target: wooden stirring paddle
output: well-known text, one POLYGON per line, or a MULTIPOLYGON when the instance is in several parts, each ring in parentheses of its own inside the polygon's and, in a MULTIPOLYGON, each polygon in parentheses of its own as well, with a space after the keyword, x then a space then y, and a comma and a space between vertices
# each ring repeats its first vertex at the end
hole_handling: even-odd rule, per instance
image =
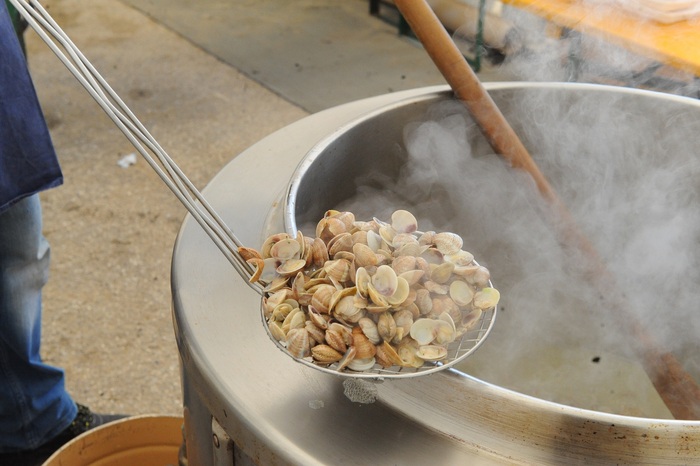
POLYGON ((614 280, 589 240, 581 233, 565 205, 561 201, 495 103, 491 98, 429 5, 426 0, 395 0, 395 4, 442 74, 457 96, 465 105, 496 153, 504 157, 512 167, 524 170, 530 174, 543 197, 552 205, 557 215, 562 242, 581 251, 588 260, 590 276, 598 286, 604 303, 615 310, 618 323, 635 341, 635 350, 654 386, 675 419, 700 420, 700 388, 672 353, 665 351, 625 305, 614 298, 614 280))

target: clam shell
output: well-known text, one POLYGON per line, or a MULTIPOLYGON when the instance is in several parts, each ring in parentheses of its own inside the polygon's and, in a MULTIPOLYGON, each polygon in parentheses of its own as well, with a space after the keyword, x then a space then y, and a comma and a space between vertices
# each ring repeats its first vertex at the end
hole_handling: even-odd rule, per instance
POLYGON ((430 279, 435 282, 440 284, 444 284, 448 282, 452 276, 453 271, 455 267, 454 263, 448 262, 443 262, 442 264, 436 265, 431 267, 430 279))
POLYGON ((360 372, 366 371, 370 369, 375 365, 376 361, 374 357, 366 358, 358 358, 357 356, 346 366, 350 369, 355 371, 360 372))
POLYGON ((365 335, 372 343, 376 345, 381 342, 381 338, 378 331, 377 324, 371 319, 367 317, 363 317, 357 322, 362 331, 365 335))
POLYGON ((385 341, 380 344, 376 346, 376 353, 375 357, 378 363, 385 368, 395 365, 402 366, 403 362, 396 350, 391 344, 385 341))
POLYGON ((264 259, 262 272, 259 279, 264 282, 269 283, 279 276, 277 269, 281 264, 280 260, 270 257, 265 259, 264 259))
POLYGON ((329 260, 324 264, 323 269, 329 277, 333 277, 335 279, 340 282, 344 282, 348 281, 350 277, 351 267, 351 263, 345 259, 339 259, 335 260, 329 260))
POLYGON ((308 332, 310 337, 314 340, 315 344, 320 344, 325 343, 325 332, 320 328, 314 325, 311 321, 307 320, 305 323, 304 327, 308 332))
POLYGON ((297 259, 301 257, 302 245, 295 239, 287 238, 274 243, 271 247, 270 252, 270 256, 280 260, 281 261, 287 261, 291 259, 297 259))
POLYGON ((463 281, 459 280, 454 280, 450 285, 449 290, 449 294, 450 298, 454 301, 457 306, 466 306, 471 303, 474 297, 475 292, 470 285, 463 281))
POLYGON ((328 328, 328 322, 321 313, 317 310, 311 305, 309 305, 307 314, 311 323, 320 329, 324 330, 328 328))
POLYGON ((452 255, 458 253, 461 249, 463 245, 463 241, 461 237, 454 233, 446 232, 442 232, 436 234, 433 239, 433 242, 438 250, 444 255, 452 255))
POLYGON ((356 269, 355 280, 355 284, 357 288, 357 291, 361 296, 368 297, 368 287, 371 282, 371 277, 369 273, 365 267, 360 267, 356 269))
POLYGON ((284 262, 276 269, 277 273, 283 276, 288 276, 297 274, 297 272, 303 270, 306 265, 306 261, 303 259, 291 259, 284 262))
POLYGON ((352 337, 351 328, 337 322, 329 324, 329 329, 337 331, 344 341, 347 346, 351 346, 353 341, 352 337))
POLYGON ((277 233, 279 234, 274 234, 268 237, 264 242, 261 249, 261 254, 264 259, 272 257, 271 252, 272 247, 278 242, 282 240, 290 238, 288 234, 284 233, 277 233))
POLYGON ((397 275, 400 275, 407 272, 416 270, 416 257, 410 256, 398 256, 393 259, 391 265, 397 275))
POLYGON ((265 264, 264 260, 260 258, 252 258, 247 260, 247 264, 248 263, 254 267, 255 267, 255 271, 251 276, 249 280, 252 284, 258 282, 261 278, 263 270, 264 270, 265 264))
POLYGON ((465 331, 470 330, 478 322, 482 315, 482 309, 477 308, 472 311, 464 316, 461 321, 460 326, 461 326, 460 330, 465 331))
POLYGON ((273 310, 271 314, 271 319, 275 321, 283 322, 287 317, 295 308, 290 303, 284 302, 277 305, 273 310))
POLYGON ((372 277, 371 282, 375 289, 384 297, 391 297, 395 292, 398 285, 398 278, 396 273, 389 265, 382 265, 377 268, 377 270, 372 277))
POLYGON ((348 347, 340 331, 336 329, 328 328, 325 333, 325 340, 328 345, 337 350, 341 352, 345 352, 348 347))
POLYGON ((303 328, 305 324, 305 316, 303 312, 299 308, 295 308, 285 317, 282 325, 282 329, 287 335, 291 329, 303 328))
POLYGON ((436 319, 420 318, 414 322, 410 329, 410 335, 417 343, 420 346, 428 345, 434 342, 439 336, 442 343, 453 341, 456 335, 454 328, 454 324, 450 324, 444 320, 436 319))
POLYGON ((334 362, 338 361, 343 358, 343 353, 342 353, 327 345, 323 344, 319 344, 311 348, 311 353, 314 360, 320 363, 325 364, 330 364, 334 362))
POLYGON ((417 357, 423 360, 432 361, 436 361, 441 360, 446 358, 447 354, 447 350, 445 347, 437 345, 423 345, 425 346, 420 346, 416 352, 417 357))
POLYGON ((414 321, 411 311, 405 309, 397 311, 393 314, 394 320, 396 324, 397 329, 395 337, 391 340, 395 343, 399 343, 404 336, 409 335, 412 325, 414 321))
POLYGON ((394 294, 386 298, 387 302, 394 307, 398 307, 404 303, 408 297, 410 292, 410 286, 408 282, 405 278, 401 277, 397 277, 397 286, 394 294))
POLYGON ((365 314, 365 309, 355 307, 354 296, 350 295, 342 297, 332 310, 332 314, 338 319, 348 323, 357 323, 365 314))
POLYGON ((336 236, 329 241, 327 245, 328 247, 328 252, 330 257, 334 257, 338 252, 343 251, 352 251, 353 245, 352 235, 348 232, 344 232, 336 236))
POLYGON ((473 303, 474 307, 484 310, 494 307, 498 303, 500 299, 500 295, 499 291, 494 288, 486 287, 477 292, 474 296, 473 303))
POLYGON ((375 252, 382 248, 384 244, 382 237, 375 231, 369 230, 367 233, 367 245, 375 252))
POLYGON ((416 351, 417 353, 418 346, 415 341, 408 339, 404 339, 398 347, 397 352, 399 356, 402 361, 402 365, 410 367, 420 367, 424 364, 424 360, 417 356, 416 351))
POLYGON ((332 238, 342 233, 346 232, 346 227, 343 221, 340 219, 332 217, 322 219, 317 225, 316 230, 316 236, 327 244, 332 238))
POLYGON ((376 353, 376 349, 375 346, 367 337, 362 331, 362 329, 358 327, 354 327, 352 331, 353 342, 352 345, 357 349, 356 359, 362 359, 373 358, 376 353))
POLYGON ((395 337, 396 333, 397 326, 393 315, 386 311, 380 314, 377 322, 377 326, 380 337, 386 341, 390 341, 395 337))
POLYGON ((257 259, 262 259, 262 255, 256 250, 248 247, 240 246, 238 250, 239 255, 246 261, 256 258, 257 259))
POLYGON ((376 254, 370 247, 365 244, 359 243, 353 244, 352 250, 355 256, 355 265, 358 267, 362 267, 373 266, 377 265, 379 261, 376 254))
POLYGON ((326 284, 320 284, 315 290, 311 301, 311 305, 319 312, 323 314, 328 314, 330 311, 330 306, 331 300, 336 290, 334 286, 326 284))
POLYGON ((404 210, 396 210, 391 216, 391 225, 394 230, 399 233, 414 233, 417 229, 417 221, 414 215, 408 211, 404 210))
MULTIPOLYGON (((324 266, 325 262, 329 260, 329 255, 327 247, 325 243, 319 238, 314 238, 311 246, 310 261, 310 266, 319 268, 324 266)), ((307 264, 309 261, 309 259, 307 259, 307 264)))
POLYGON ((416 291, 416 298, 415 303, 419 310, 421 315, 426 315, 432 312, 433 302, 429 290, 425 289, 420 289, 416 291))
POLYGON ((470 253, 461 249, 457 253, 445 256, 446 260, 452 263, 456 266, 467 266, 471 265, 475 257, 470 253))
POLYGON ((274 339, 281 342, 286 341, 286 333, 282 330, 282 326, 280 322, 274 321, 269 321, 268 326, 270 332, 274 339))
POLYGON ((286 336, 287 350, 294 358, 303 358, 309 356, 311 347, 310 346, 310 336, 305 328, 294 328, 289 331, 286 336))
POLYGON ((410 270, 400 274, 398 278, 402 278, 408 282, 409 287, 414 285, 418 283, 422 279, 425 274, 422 270, 410 270))
POLYGON ((344 370, 354 359, 357 351, 356 348, 351 346, 347 348, 338 364, 337 370, 340 371, 344 370))

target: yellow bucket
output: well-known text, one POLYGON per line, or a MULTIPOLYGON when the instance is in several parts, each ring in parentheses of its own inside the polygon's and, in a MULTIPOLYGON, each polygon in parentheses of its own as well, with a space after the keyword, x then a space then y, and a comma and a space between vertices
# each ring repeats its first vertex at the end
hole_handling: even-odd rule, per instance
POLYGON ((99 427, 84 433, 66 444, 58 450, 45 462, 43 466, 177 466, 179 450, 183 440, 182 432, 183 418, 172 416, 142 415, 119 420, 99 427))

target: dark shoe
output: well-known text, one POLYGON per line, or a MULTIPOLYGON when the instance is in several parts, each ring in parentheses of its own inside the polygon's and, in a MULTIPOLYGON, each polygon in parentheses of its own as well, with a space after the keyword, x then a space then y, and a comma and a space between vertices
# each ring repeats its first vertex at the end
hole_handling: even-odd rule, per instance
POLYGON ((125 418, 125 415, 112 415, 93 413, 88 407, 78 404, 78 412, 71 424, 55 438, 33 450, 8 453, 0 453, 0 465, 25 466, 40 466, 57 450, 74 438, 87 431, 110 422, 125 418))

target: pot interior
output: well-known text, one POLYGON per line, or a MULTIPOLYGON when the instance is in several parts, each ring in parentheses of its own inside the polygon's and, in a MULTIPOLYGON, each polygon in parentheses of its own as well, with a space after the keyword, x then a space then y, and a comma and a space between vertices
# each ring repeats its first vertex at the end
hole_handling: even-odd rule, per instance
MULTIPOLYGON (((461 104, 448 93, 428 93, 376 111, 339 130, 317 145, 300 164, 291 182, 285 212, 286 227, 313 236, 315 224, 328 209, 351 210, 358 219, 388 218, 395 209, 406 209, 417 215, 420 230, 452 231, 463 236, 466 249, 491 271, 493 283, 501 292, 500 316, 488 340, 456 370, 490 383, 549 401, 603 412, 653 418, 671 417, 633 353, 634 336, 614 319, 615 310, 600 303, 600 288, 586 278, 580 251, 563 245, 557 230, 557 217, 541 198, 527 175, 506 165, 492 150, 461 104)), ((694 100, 650 92, 600 86, 552 84, 503 84, 490 87, 490 93, 612 274, 612 290, 663 345, 674 352, 689 373, 700 381, 700 366, 691 355, 699 353, 700 320, 694 314, 699 277, 700 208, 700 162, 696 153, 700 131, 700 104, 694 100)))

